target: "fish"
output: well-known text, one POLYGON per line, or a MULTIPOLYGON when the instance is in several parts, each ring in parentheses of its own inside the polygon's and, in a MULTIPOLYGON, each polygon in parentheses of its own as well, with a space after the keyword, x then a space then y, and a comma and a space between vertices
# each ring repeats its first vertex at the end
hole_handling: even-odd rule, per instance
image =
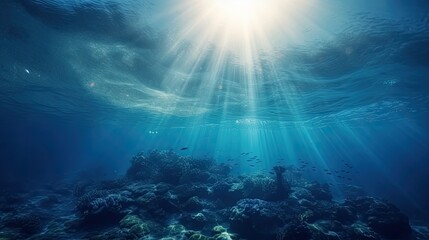
POLYGON ((181 150, 188 150, 190 148, 186 147, 182 147, 182 148, 179 149, 181 150))

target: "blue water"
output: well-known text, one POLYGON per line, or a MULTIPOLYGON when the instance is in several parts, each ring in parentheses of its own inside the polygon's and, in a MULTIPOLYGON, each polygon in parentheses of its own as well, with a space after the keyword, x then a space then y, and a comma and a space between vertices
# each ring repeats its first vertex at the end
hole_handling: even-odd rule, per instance
POLYGON ((39 182, 68 178, 79 171, 95 171, 94 178, 108 178, 123 175, 134 153, 156 149, 172 149, 186 156, 212 156, 220 163, 239 156, 243 152, 251 152, 262 160, 262 165, 252 167, 244 160, 232 170, 235 174, 263 172, 278 161, 287 165, 299 165, 300 158, 309 161, 317 170, 304 173, 308 178, 332 184, 335 197, 342 198, 341 186, 346 183, 359 186, 369 194, 390 200, 415 219, 429 219, 429 54, 429 2, 422 0, 305 1, 299 8, 286 10, 270 27, 247 34, 245 39, 230 37, 223 31, 229 26, 212 26, 198 15, 202 4, 192 0, 3 0, 0 6, 0 181, 39 182), (323 169, 340 169, 345 162, 352 164, 351 181, 323 174, 323 169))

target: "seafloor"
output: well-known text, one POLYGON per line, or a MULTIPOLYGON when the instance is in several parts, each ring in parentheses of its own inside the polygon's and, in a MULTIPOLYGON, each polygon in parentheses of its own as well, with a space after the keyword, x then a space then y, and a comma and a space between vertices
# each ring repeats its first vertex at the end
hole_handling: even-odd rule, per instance
POLYGON ((347 239, 366 240, 389 239, 428 239, 427 228, 410 224, 408 217, 392 204, 387 201, 351 193, 342 201, 334 201, 329 185, 307 181, 294 167, 275 166, 271 174, 232 176, 230 165, 217 163, 211 159, 193 159, 189 157, 183 157, 171 151, 153 151, 148 153, 139 153, 132 160, 131 165, 124 177, 113 180, 93 181, 83 178, 74 183, 58 181, 38 189, 13 188, 3 189, 0 199, 0 239, 178 239, 201 240, 209 239, 224 240, 232 239, 319 240, 332 240, 347 239))

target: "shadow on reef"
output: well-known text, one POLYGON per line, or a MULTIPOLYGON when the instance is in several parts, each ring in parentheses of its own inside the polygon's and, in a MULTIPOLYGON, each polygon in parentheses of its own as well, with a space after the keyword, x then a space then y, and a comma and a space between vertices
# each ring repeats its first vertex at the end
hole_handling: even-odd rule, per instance
POLYGON ((315 182, 309 182, 300 176, 293 167, 274 166, 273 171, 274 176, 254 175, 232 176, 230 165, 216 163, 213 159, 193 159, 189 157, 183 157, 171 151, 153 151, 148 153, 140 153, 133 157, 131 164, 124 178, 104 181, 82 181, 78 183, 55 183, 30 192, 2 194, 0 198, 1 222, 0 239, 162 239, 167 240, 178 239, 201 240, 265 239, 282 240, 329 240, 352 239, 370 240, 385 239, 424 239, 424 236, 411 228, 408 218, 393 205, 385 201, 369 197, 350 198, 342 202, 333 201, 329 186, 315 182))

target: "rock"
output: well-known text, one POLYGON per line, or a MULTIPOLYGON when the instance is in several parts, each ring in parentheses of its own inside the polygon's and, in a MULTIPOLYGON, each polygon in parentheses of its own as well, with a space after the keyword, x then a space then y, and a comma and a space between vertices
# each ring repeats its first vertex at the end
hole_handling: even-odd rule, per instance
POLYGON ((227 232, 227 229, 220 225, 217 225, 212 228, 212 232, 216 233, 220 233, 227 232))
POLYGON ((315 198, 313 199, 320 200, 331 201, 332 199, 332 195, 328 184, 313 183, 306 186, 307 190, 309 190, 312 195, 315 198))
POLYGON ((312 202, 306 199, 301 199, 297 202, 303 207, 309 208, 314 207, 315 203, 314 205, 314 202, 312 202))
POLYGON ((210 238, 206 236, 199 233, 195 233, 189 237, 188 240, 209 240, 210 238))
POLYGON ((206 186, 202 184, 184 184, 175 187, 173 192, 177 195, 177 196, 180 202, 185 201, 190 198, 196 196, 200 198, 204 198, 208 197, 209 193, 207 186, 206 186))
POLYGON ((211 193, 212 197, 219 200, 224 204, 228 206, 230 206, 235 203, 242 198, 243 198, 243 184, 240 182, 235 182, 238 180, 232 179, 225 179, 227 180, 222 180, 215 183, 213 185, 211 188, 211 193))
POLYGON ((276 189, 274 194, 272 197, 273 200, 281 200, 287 198, 291 192, 291 188, 288 182, 284 179, 283 174, 285 173, 286 169, 285 167, 281 166, 275 166, 274 165, 273 170, 276 176, 275 182, 276 180, 276 189))
POLYGON ((339 232, 345 231, 344 230, 344 228, 341 222, 334 220, 319 220, 318 222, 317 220, 317 225, 328 231, 339 232))
POLYGON ((227 232, 223 232, 219 233, 213 236, 212 239, 217 240, 232 240, 233 235, 227 232))
POLYGON ((272 200, 277 193, 277 185, 275 180, 274 179, 267 176, 260 175, 256 175, 254 176, 248 176, 244 179, 243 184, 243 197, 246 198, 255 198, 265 200, 272 200))
POLYGON ((291 198, 294 198, 298 200, 305 200, 310 201, 314 199, 310 191, 305 188, 299 187, 295 187, 294 186, 293 191, 291 194, 291 198))
POLYGON ((189 198, 182 206, 183 209, 187 211, 198 211, 203 209, 204 205, 200 199, 196 196, 189 198))
POLYGON ((51 207, 52 205, 59 204, 60 202, 59 198, 55 195, 49 195, 51 196, 47 196, 41 199, 40 198, 39 205, 40 207, 45 208, 51 207))
POLYGON ((351 224, 351 229, 348 231, 350 240, 351 239, 368 240, 378 240, 380 239, 377 234, 373 231, 367 226, 361 223, 356 223, 352 225, 351 224))
POLYGON ((141 224, 137 224, 131 227, 129 231, 131 233, 139 238, 144 236, 150 233, 150 230, 148 225, 144 223, 139 223, 141 224))
MULTIPOLYGON (((215 165, 213 159, 192 159, 188 157, 183 157, 172 151, 159 151, 155 150, 146 154, 144 153, 140 153, 133 157, 131 165, 127 172, 127 177, 134 180, 143 180, 151 182, 163 182, 174 185, 178 185, 187 183, 204 182, 208 180, 211 176, 210 174, 219 171, 216 169, 210 169, 213 167, 219 168, 221 165, 215 165)), ((224 168, 223 171, 227 171, 224 168)))
POLYGON ((192 221, 191 221, 193 226, 198 229, 200 229, 204 227, 207 221, 207 219, 203 213, 198 213, 191 216, 192 221))
POLYGON ((143 207, 147 207, 151 208, 155 203, 156 205, 157 197, 154 192, 148 192, 142 196, 138 198, 137 197, 136 203, 143 207))
POLYGON ((119 222, 119 226, 122 228, 130 228, 135 225, 142 223, 142 221, 138 216, 134 215, 127 215, 119 222))
POLYGON ((180 224, 172 224, 167 227, 167 229, 166 233, 170 236, 176 236, 184 234, 185 230, 186 230, 184 226, 180 224))
POLYGON ((181 217, 180 222, 189 229, 196 230, 200 230, 204 228, 208 222, 206 217, 203 213, 199 212, 201 213, 191 214, 186 214, 181 217))
POLYGON ((382 236, 388 238, 403 238, 409 236, 412 232, 408 219, 404 214, 391 212, 383 214, 379 215, 368 217, 368 226, 376 232, 382 236))
POLYGON ((288 210, 286 203, 277 202, 270 202, 258 199, 244 199, 237 202, 237 205, 230 209, 230 217, 229 217, 231 229, 244 237, 255 239, 255 237, 263 238, 267 238, 267 236, 271 236, 276 231, 278 227, 283 226, 288 219, 285 214, 288 210))
POLYGON ((23 233, 27 235, 32 235, 40 231, 42 227, 42 224, 40 219, 38 216, 30 214, 23 214, 19 215, 11 215, 7 217, 3 220, 3 225, 6 227, 16 229, 23 233))
POLYGON ((83 219, 85 223, 84 224, 86 227, 103 225, 115 224, 122 218, 127 214, 125 210, 132 200, 119 194, 114 193, 110 193, 107 191, 93 191, 84 195, 78 200, 76 208, 79 214, 83 219))
POLYGON ((311 239, 313 235, 311 230, 306 223, 302 222, 294 222, 288 226, 286 231, 282 238, 278 239, 281 240, 309 240, 311 239))
POLYGON ((350 224, 354 223, 357 219, 356 213, 349 207, 340 206, 334 210, 333 215, 335 219, 344 224, 350 224))
POLYGON ((374 198, 366 197, 347 201, 343 204, 355 207, 362 216, 362 220, 375 232, 386 238, 403 238, 411 235, 412 231, 408 218, 400 212, 398 208, 388 202, 379 200, 374 198))
POLYGON ((138 216, 134 215, 127 215, 119 222, 120 227, 126 229, 129 233, 138 238, 142 237, 150 233, 150 229, 148 225, 149 224, 144 223, 138 216))

